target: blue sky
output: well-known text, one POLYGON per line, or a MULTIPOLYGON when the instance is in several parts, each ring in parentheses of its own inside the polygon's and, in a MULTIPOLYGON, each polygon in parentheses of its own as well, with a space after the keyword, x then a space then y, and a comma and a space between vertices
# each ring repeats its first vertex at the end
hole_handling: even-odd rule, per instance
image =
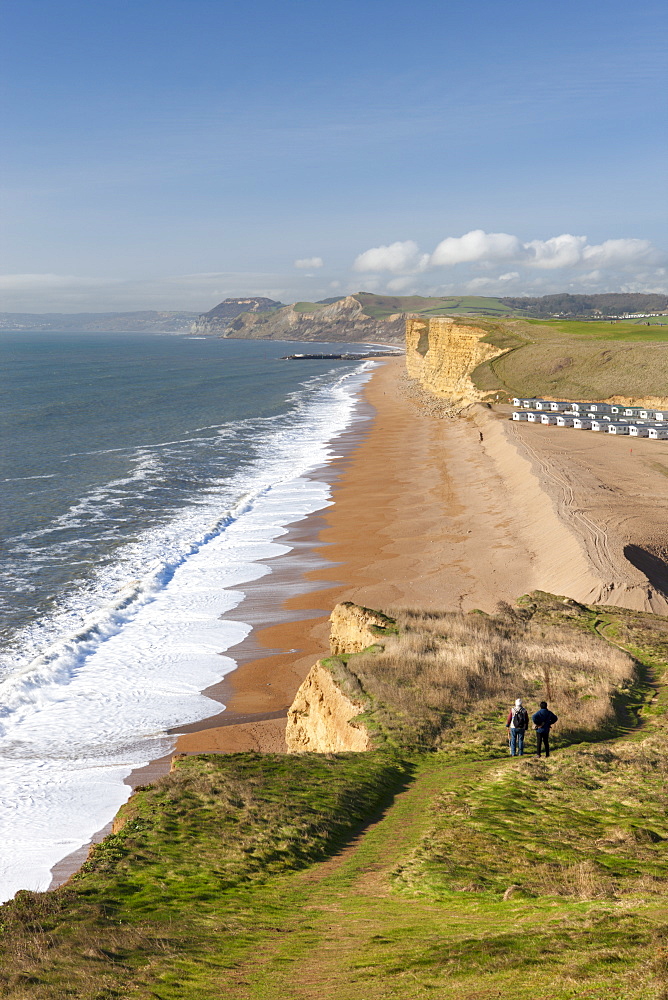
POLYGON ((665 4, 611 0, 605 4, 535 0, 460 2, 373 0, 251 0, 243 5, 220 0, 3 0, 0 10, 2 102, 0 309, 37 312, 152 308, 206 310, 228 295, 260 293, 284 300, 320 298, 361 289, 407 293, 541 294, 552 291, 667 290, 665 4))

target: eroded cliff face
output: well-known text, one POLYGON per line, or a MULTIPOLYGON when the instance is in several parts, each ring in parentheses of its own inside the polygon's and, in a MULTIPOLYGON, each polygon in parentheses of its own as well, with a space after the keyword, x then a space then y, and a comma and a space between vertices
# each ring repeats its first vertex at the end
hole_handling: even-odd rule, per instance
POLYGON ((320 753, 347 751, 367 751, 371 744, 368 732, 362 724, 356 725, 353 721, 363 709, 363 702, 347 696, 328 667, 326 661, 318 661, 311 670, 302 684, 288 713, 286 740, 289 753, 312 751, 320 753))
POLYGON ((336 656, 361 652, 369 647, 382 643, 383 637, 397 631, 393 620, 379 612, 356 605, 351 601, 336 605, 330 617, 330 646, 333 656, 332 660, 321 660, 315 664, 300 687, 288 714, 286 737, 288 752, 316 752, 363 751, 371 749, 371 738, 363 723, 355 720, 367 706, 367 699, 357 679, 336 656))
POLYGON ((462 323, 451 317, 436 317, 427 319, 409 317, 406 321, 406 359, 408 375, 416 380, 431 393, 463 405, 479 401, 484 397, 484 393, 477 389, 470 377, 474 369, 481 363, 501 354, 503 350, 481 341, 488 331, 479 327, 462 323))
POLYGON ((348 296, 333 303, 308 311, 300 311, 298 303, 274 309, 252 309, 239 310, 235 316, 213 317, 212 313, 203 315, 192 328, 192 333, 205 334, 217 334, 228 338, 341 342, 362 342, 366 341, 399 344, 404 340, 404 314, 397 314, 384 318, 375 319, 365 314, 363 307, 355 296, 348 296))
POLYGON ((351 602, 344 602, 335 606, 330 618, 330 649, 332 654, 353 653, 360 652, 382 640, 384 630, 391 626, 391 620, 381 613, 370 609, 359 606, 351 602))

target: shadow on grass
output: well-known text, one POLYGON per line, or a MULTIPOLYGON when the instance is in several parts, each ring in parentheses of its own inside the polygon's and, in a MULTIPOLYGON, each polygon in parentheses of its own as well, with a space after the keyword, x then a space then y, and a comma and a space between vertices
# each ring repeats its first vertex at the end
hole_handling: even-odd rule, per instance
MULTIPOLYGON (((557 928, 552 922, 544 931, 536 928, 523 930, 499 929, 499 933, 473 936, 457 941, 439 942, 426 948, 418 955, 385 967, 383 971, 396 974, 408 968, 447 968, 449 975, 486 974, 514 970, 528 971, 536 965, 578 965, 580 974, 598 969, 615 968, 628 963, 633 951, 650 948, 656 929, 654 922, 636 914, 603 914, 598 917, 568 919, 557 928)), ((509 912, 505 920, 512 924, 513 914, 509 912)))

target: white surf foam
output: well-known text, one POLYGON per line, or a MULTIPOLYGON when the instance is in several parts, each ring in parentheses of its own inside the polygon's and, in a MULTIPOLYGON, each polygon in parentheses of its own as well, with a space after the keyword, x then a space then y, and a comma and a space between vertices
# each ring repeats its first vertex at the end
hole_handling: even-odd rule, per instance
POLYGON ((229 499, 229 481, 218 495, 211 489, 167 526, 145 532, 97 582, 96 590, 72 597, 47 624, 35 625, 24 633, 25 645, 34 652, 30 659, 12 662, 0 683, 0 900, 10 898, 19 888, 47 889, 52 865, 80 847, 110 821, 131 790, 123 781, 132 770, 168 752, 174 743, 165 730, 214 715, 222 706, 200 693, 236 666, 232 658, 223 654, 251 631, 247 623, 225 618, 243 599, 243 584, 271 573, 268 561, 290 549, 279 540, 290 524, 330 504, 328 484, 304 478, 306 472, 332 458, 331 440, 354 420, 356 393, 373 365, 366 364, 327 389, 292 421, 269 435, 258 461, 236 485, 236 505, 220 511, 221 498, 229 499))

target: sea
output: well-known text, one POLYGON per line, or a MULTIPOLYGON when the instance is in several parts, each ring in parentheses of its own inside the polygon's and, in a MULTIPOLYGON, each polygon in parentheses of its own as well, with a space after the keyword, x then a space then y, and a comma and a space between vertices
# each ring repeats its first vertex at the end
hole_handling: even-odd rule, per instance
MULTIPOLYGON (((370 417, 359 392, 376 364, 372 361, 282 361, 282 355, 305 351, 304 343, 248 341, 158 334, 75 334, 4 332, 0 335, 2 381, 0 651, 0 901, 10 898, 20 889, 45 890, 52 881, 51 869, 106 826, 130 794, 129 774, 170 752, 175 741, 168 731, 217 714, 223 706, 201 693, 237 666, 231 651, 252 629, 235 611, 244 599, 244 585, 272 576, 272 562, 288 551, 287 527, 332 503, 326 475, 308 475, 334 459, 340 434, 370 417)), ((328 353, 342 345, 310 344, 306 349, 328 353)))

